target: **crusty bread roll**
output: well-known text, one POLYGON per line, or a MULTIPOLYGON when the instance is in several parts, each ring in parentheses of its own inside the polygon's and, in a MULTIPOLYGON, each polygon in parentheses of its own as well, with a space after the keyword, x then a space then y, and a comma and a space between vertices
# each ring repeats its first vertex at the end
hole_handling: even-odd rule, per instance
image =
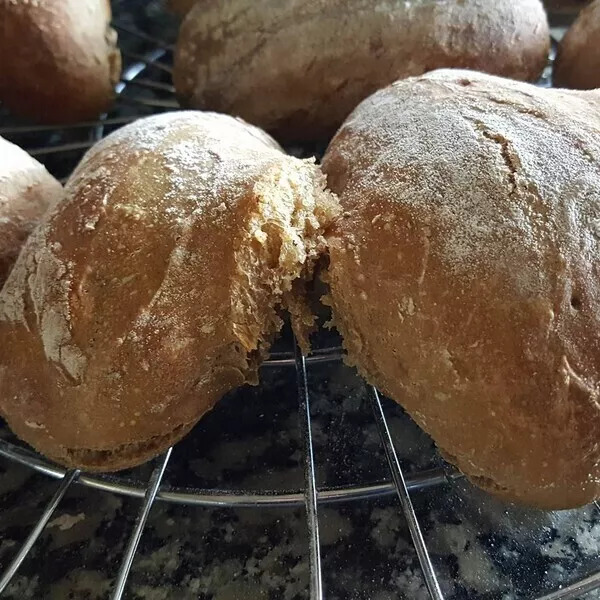
POLYGON ((335 324, 342 333, 350 362, 372 383, 400 403, 433 438, 445 455, 478 485, 509 500, 549 509, 576 507, 600 497, 600 92, 550 90, 469 71, 440 70, 425 76, 400 81, 368 98, 348 118, 328 148, 323 164, 331 190, 339 194, 344 216, 329 238, 330 264, 327 274, 335 324))
POLYGON ((63 192, 61 184, 37 161, 17 146, 0 137, 0 288, 1 288, 24 242, 50 205, 59 200, 63 192))
POLYGON ((94 118, 109 108, 114 96, 114 85, 118 81, 121 70, 120 54, 116 46, 116 32, 109 27, 111 14, 108 0, 0 0, 0 54, 2 61, 0 72, 0 99, 13 113, 47 123, 65 123, 94 118))
POLYGON ((545 13, 540 0, 445 0, 440 2, 392 0, 374 3, 370 0, 281 0, 229 0, 225 2, 198 3, 188 14, 181 27, 175 58, 174 81, 180 101, 186 106, 216 110, 240 116, 270 131, 281 140, 326 139, 332 134, 358 102, 380 87, 400 78, 419 74, 438 67, 464 67, 526 80, 537 79, 546 63, 549 47, 549 32, 545 13))
POLYGON ((595 0, 581 12, 560 43, 555 64, 554 77, 555 85, 563 87, 579 89, 589 89, 600 88, 600 0, 595 0))
POLYGON ((177 441, 231 388, 256 379, 258 365, 282 323, 277 308, 296 307, 298 286, 308 277, 324 243, 323 231, 336 213, 337 204, 325 187, 324 177, 314 162, 287 157, 265 133, 231 117, 209 113, 175 112, 140 120, 115 132, 89 151, 66 185, 65 200, 57 205, 29 239, 0 295, 0 412, 16 434, 49 457, 65 465, 93 470, 115 470, 140 463, 177 441))

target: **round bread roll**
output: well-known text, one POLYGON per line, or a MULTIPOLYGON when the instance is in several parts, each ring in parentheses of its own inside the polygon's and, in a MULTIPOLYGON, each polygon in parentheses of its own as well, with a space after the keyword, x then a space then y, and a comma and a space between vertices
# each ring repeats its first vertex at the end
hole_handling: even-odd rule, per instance
POLYGON ((10 58, 2 61, 0 72, 0 99, 13 113, 46 123, 65 123, 94 118, 109 108, 114 96, 114 87, 121 73, 121 57, 116 45, 117 34, 109 25, 111 14, 109 0, 0 0, 0 56, 10 58))
POLYGON ((600 0, 595 0, 581 12, 576 20, 567 32, 560 44, 558 49, 554 73, 554 83, 558 86, 577 89, 591 89, 600 88, 600 0))
POLYGON ((13 265, 24 242, 46 211, 49 206, 59 200, 63 193, 63 189, 60 183, 48 173, 45 167, 17 146, 0 137, 0 289, 4 283, 9 272, 13 265))
POLYGON ((188 14, 181 27, 175 57, 174 82, 181 105, 221 111, 240 116, 286 141, 328 139, 353 108, 367 95, 399 78, 420 74, 437 67, 464 67, 526 80, 536 80, 546 63, 549 47, 549 34, 546 16, 540 0, 495 0, 446 0, 434 2, 427 0, 386 0, 374 3, 370 0, 281 0, 229 0, 225 2, 198 3, 188 14))
POLYGON ((29 239, 0 295, 0 413, 17 435, 50 458, 65 465, 93 470, 115 470, 141 463, 180 439, 223 394, 240 384, 256 381, 258 365, 282 323, 277 309, 295 306, 303 279, 308 277, 324 243, 323 230, 335 216, 337 204, 325 187, 324 177, 314 162, 289 157, 264 133, 231 117, 211 113, 177 112, 142 119, 113 133, 89 151, 66 185, 65 200, 57 205, 29 239))
POLYGON ((338 194, 345 214, 330 236, 329 297, 335 323, 343 335, 349 361, 373 384, 401 404, 433 438, 446 457, 478 485, 506 499, 548 509, 575 508, 600 496, 600 92, 573 92, 546 89, 469 71, 440 70, 425 76, 400 81, 368 98, 352 113, 333 140, 322 162, 331 190, 338 194))

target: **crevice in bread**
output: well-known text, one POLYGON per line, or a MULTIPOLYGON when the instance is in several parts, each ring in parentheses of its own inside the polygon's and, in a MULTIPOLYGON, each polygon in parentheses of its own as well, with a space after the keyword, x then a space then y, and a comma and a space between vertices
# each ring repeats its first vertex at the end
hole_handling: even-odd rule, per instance
POLYGON ((529 107, 519 103, 512 99, 508 100, 488 93, 487 94, 483 94, 486 99, 500 106, 506 106, 514 110, 519 113, 529 115, 542 120, 547 120, 547 114, 538 108, 529 107))
POLYGON ((488 477, 480 476, 469 476, 473 483, 482 489, 491 493, 507 495, 511 492, 510 488, 498 484, 492 479, 488 477))
POLYGON ((310 160, 300 164, 295 160, 271 169, 254 186, 252 200, 255 204, 247 221, 245 233, 240 239, 236 254, 237 275, 233 281, 231 293, 233 329, 247 355, 248 371, 256 370, 256 357, 264 358, 274 336, 282 327, 281 310, 289 311, 293 328, 304 353, 309 349, 309 336, 314 326, 315 319, 306 300, 306 285, 312 280, 315 264, 326 246, 324 233, 338 214, 339 208, 333 194, 326 189, 325 179, 314 167, 310 160))
POLYGON ((448 463, 458 468, 460 472, 467 476, 470 481, 482 489, 489 492, 498 494, 499 493, 508 494, 511 489, 497 482, 492 477, 472 473, 473 468, 469 468, 468 459, 462 460, 455 455, 438 446, 437 447, 441 456, 448 463))
POLYGON ((482 121, 474 119, 467 118, 483 136, 485 138, 495 143, 498 147, 501 156, 505 164, 507 170, 510 187, 510 196, 518 190, 517 175, 521 165, 518 155, 511 142, 499 133, 489 130, 482 121))

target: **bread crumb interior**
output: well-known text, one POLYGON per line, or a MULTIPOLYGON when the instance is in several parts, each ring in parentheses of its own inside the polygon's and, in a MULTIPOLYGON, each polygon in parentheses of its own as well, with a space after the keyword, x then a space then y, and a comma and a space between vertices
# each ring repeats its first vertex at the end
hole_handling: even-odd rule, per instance
POLYGON ((325 233, 339 213, 340 209, 335 196, 327 190, 324 176, 317 171, 311 161, 305 161, 299 168, 296 160, 288 167, 270 170, 254 187, 256 207, 247 221, 244 238, 236 252, 237 273, 231 295, 234 330, 245 352, 249 369, 253 369, 266 355, 273 338, 283 325, 282 310, 290 313, 293 330, 304 353, 309 351, 309 335, 314 327, 315 319, 306 301, 306 287, 312 280, 316 262, 326 248, 325 233))

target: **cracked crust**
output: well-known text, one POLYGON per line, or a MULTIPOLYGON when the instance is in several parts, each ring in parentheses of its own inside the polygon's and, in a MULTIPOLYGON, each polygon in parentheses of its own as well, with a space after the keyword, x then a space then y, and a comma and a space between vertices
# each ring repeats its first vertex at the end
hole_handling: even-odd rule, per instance
POLYGON ((554 78, 555 85, 568 88, 579 89, 589 89, 600 88, 600 0, 595 0, 581 12, 562 40, 559 46, 555 63, 554 78))
POLYGON ((121 56, 116 44, 118 35, 109 25, 111 16, 109 0, 0 0, 0 56, 11 58, 3 61, 0 73, 0 99, 13 113, 47 123, 69 123, 95 118, 110 107, 114 97, 114 87, 121 75, 121 56))
POLYGON ((442 1, 356 0, 285 0, 274 5, 271 0, 230 0, 226 2, 200 2, 191 10, 182 24, 175 58, 174 81, 180 101, 186 106, 212 109, 240 116, 266 129, 282 140, 328 139, 354 107, 369 94, 395 80, 443 67, 463 67, 525 80, 535 80, 545 66, 549 48, 549 34, 545 12, 539 0, 495 0, 446 0, 442 1))
POLYGON ((324 246, 323 232, 336 214, 337 206, 314 162, 288 157, 264 132, 226 115, 183 110, 141 119, 116 131, 91 149, 68 181, 64 198, 29 239, 0 295, 0 413, 17 435, 43 453, 64 464, 94 470, 115 470, 139 464, 178 440, 230 389, 256 380, 259 363, 282 324, 277 311, 287 306, 292 287, 311 277, 313 266, 324 246))
POLYGON ((327 276, 335 324, 343 335, 349 361, 385 393, 398 401, 434 439, 444 454, 477 484, 509 500, 546 508, 570 508, 600 497, 600 92, 549 90, 472 72, 444 70, 396 83, 365 100, 346 121, 330 145, 322 164, 331 190, 338 194, 345 214, 329 238, 330 264, 327 276))

